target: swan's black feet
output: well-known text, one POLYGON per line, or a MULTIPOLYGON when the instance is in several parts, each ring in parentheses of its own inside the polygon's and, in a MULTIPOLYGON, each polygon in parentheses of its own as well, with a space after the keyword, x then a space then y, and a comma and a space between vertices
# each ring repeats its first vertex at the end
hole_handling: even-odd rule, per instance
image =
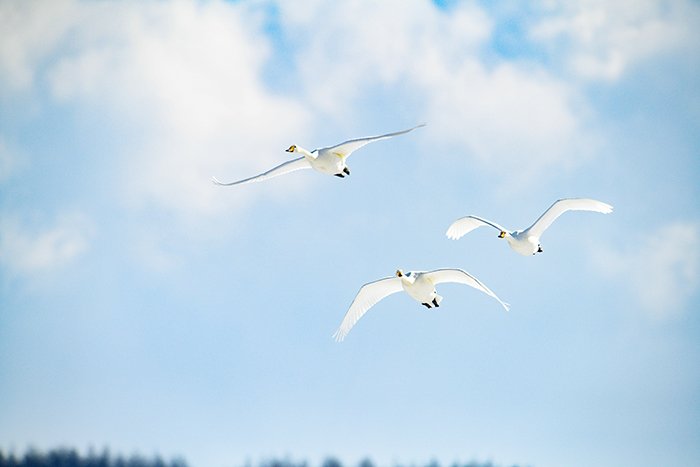
POLYGON ((345 177, 345 174, 340 173, 338 174, 334 174, 336 177, 343 178, 345 177))
POLYGON ((425 306, 429 309, 431 308, 431 305, 428 303, 423 303, 421 304, 425 306))
POLYGON ((344 167, 343 171, 346 175, 350 175, 350 172, 348 168, 346 167, 344 167))
POLYGON ((538 244, 538 248, 537 252, 540 253, 544 252, 543 251, 542 247, 539 245, 538 244))
POLYGON ((437 298, 434 298, 432 302, 433 303, 435 307, 439 307, 439 302, 438 304, 437 298))

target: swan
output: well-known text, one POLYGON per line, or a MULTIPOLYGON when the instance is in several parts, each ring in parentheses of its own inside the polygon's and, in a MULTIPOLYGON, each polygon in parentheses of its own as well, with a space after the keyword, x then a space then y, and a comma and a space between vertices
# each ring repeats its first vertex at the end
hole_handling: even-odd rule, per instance
POLYGON ((343 178, 351 173, 346 164, 346 160, 353 152, 370 143, 404 134, 426 125, 424 123, 408 129, 382 135, 349 140, 334 146, 309 151, 300 146, 292 145, 285 152, 301 154, 301 157, 283 163, 261 174, 234 182, 224 183, 213 177, 212 182, 223 187, 262 181, 298 170, 312 168, 322 173, 343 178))
POLYGON ((386 297, 402 290, 415 300, 428 308, 439 307, 443 298, 437 294, 435 285, 446 282, 466 284, 483 292, 497 300, 505 309, 509 311, 510 305, 502 301, 487 287, 475 277, 461 269, 440 269, 424 272, 413 271, 404 273, 400 268, 394 276, 381 279, 362 285, 345 315, 340 326, 333 335, 334 339, 339 342, 343 340, 361 317, 373 306, 386 297))
POLYGON ((505 228, 491 221, 475 216, 468 216, 458 219, 451 224, 446 233, 447 237, 454 240, 458 239, 467 233, 479 227, 486 225, 491 226, 499 230, 499 238, 505 238, 512 249, 521 255, 530 256, 543 251, 540 242, 540 237, 544 232, 559 216, 568 211, 590 211, 602 213, 611 213, 613 209, 611 205, 593 199, 577 198, 561 199, 556 201, 527 229, 510 232, 505 228))

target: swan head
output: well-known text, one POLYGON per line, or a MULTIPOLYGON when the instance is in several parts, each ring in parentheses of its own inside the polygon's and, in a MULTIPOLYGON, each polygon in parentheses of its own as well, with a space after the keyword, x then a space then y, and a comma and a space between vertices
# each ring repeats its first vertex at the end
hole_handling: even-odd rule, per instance
POLYGON ((310 152, 307 150, 301 147, 296 145, 291 145, 288 149, 284 150, 289 153, 298 153, 302 154, 305 158, 313 160, 314 160, 319 156, 314 152, 310 152))
POLYGON ((500 238, 505 238, 507 234, 507 232, 503 231, 501 231, 498 236, 500 238))
POLYGON ((404 274, 402 270, 401 269, 397 269, 395 275, 396 273, 396 276, 400 278, 404 276, 404 274))

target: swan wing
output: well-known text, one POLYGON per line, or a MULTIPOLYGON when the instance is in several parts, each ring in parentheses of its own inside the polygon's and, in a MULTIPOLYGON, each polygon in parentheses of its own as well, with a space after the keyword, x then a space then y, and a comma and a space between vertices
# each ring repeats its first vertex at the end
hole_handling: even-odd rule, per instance
POLYGON ((233 182, 227 183, 221 182, 213 176, 212 180, 214 184, 222 186, 230 186, 262 181, 298 170, 311 168, 310 163, 303 157, 302 157, 283 163, 259 175, 233 182))
POLYGON ((339 342, 343 340, 361 317, 373 306, 384 298, 402 290, 401 278, 395 277, 388 277, 372 282, 368 283, 362 286, 358 292, 350 307, 346 313, 340 326, 333 335, 334 339, 339 342))
POLYGON ((477 228, 485 225, 493 227, 501 231, 506 231, 506 229, 499 225, 491 221, 475 216, 466 216, 455 221, 450 225, 446 233, 447 237, 454 240, 459 239, 467 233, 477 228))
POLYGON ((382 135, 349 140, 331 147, 321 149, 318 151, 328 151, 346 158, 352 153, 358 149, 372 142, 390 138, 410 132, 418 128, 425 126, 425 124, 421 124, 405 130, 389 133, 382 135))
POLYGON ((614 209, 611 205, 597 200, 581 198, 572 198, 570 199, 561 199, 554 202, 526 231, 529 236, 540 237, 543 233, 559 216, 568 211, 590 211, 609 214, 614 209))
POLYGON ((438 284, 447 282, 465 284, 483 292, 497 300, 506 310, 510 310, 510 305, 504 302, 484 284, 475 277, 462 269, 439 269, 428 273, 424 273, 430 281, 437 285, 438 284))

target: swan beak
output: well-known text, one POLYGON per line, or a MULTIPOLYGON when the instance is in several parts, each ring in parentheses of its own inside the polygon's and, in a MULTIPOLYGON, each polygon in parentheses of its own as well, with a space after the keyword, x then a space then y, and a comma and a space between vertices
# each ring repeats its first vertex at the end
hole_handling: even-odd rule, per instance
POLYGON ((287 149, 284 151, 291 153, 295 152, 296 148, 296 147, 297 146, 293 145, 291 146, 287 149))
POLYGON ((396 271, 396 276, 398 277, 402 277, 403 275, 403 273, 400 269, 396 271))
POLYGON ((506 232, 505 231, 501 231, 498 237, 500 238, 504 238, 506 236, 506 232))

